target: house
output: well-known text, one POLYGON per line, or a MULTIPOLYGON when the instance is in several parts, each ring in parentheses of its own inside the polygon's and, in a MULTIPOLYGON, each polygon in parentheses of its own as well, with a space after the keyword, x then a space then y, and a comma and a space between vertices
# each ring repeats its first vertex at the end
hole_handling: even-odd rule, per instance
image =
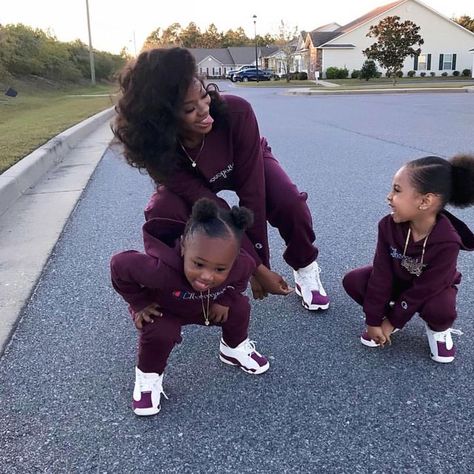
POLYGON ((253 45, 248 47, 234 47, 209 49, 205 48, 187 48, 194 57, 196 61, 198 73, 206 76, 210 78, 215 78, 224 77, 229 70, 237 68, 244 65, 255 65, 257 59, 260 68, 269 68, 269 57, 279 48, 275 47, 258 46, 256 49, 253 45))
POLYGON ((469 68, 474 75, 473 58, 470 52, 474 46, 474 34, 438 12, 419 0, 399 0, 389 4, 379 7, 343 26, 339 26, 335 23, 318 28, 308 33, 305 42, 295 54, 305 55, 308 66, 308 74, 310 78, 325 77, 325 73, 328 67, 348 68, 349 72, 361 69, 363 62, 367 59, 361 52, 375 42, 375 38, 370 38, 366 36, 371 25, 376 25, 384 18, 390 16, 399 16, 401 21, 410 20, 420 27, 420 34, 424 41, 421 53, 418 57, 407 57, 402 70, 405 75, 411 70, 416 71, 417 75, 422 72, 433 72, 438 76, 445 72, 450 75, 455 71, 461 71, 469 68))

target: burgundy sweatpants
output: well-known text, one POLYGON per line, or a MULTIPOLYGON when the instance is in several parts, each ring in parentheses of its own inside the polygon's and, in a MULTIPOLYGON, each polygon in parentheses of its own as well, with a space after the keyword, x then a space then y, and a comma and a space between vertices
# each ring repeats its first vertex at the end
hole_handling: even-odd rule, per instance
MULTIPOLYGON (((456 307, 456 302, 457 288, 452 286, 431 298, 422 307, 419 312, 421 318, 426 321, 431 329, 435 331, 444 331, 452 326, 457 316, 456 307)), ((351 271, 344 276, 343 281, 343 285, 345 290, 352 299, 362 306, 366 295, 368 281, 372 270, 372 266, 365 266, 351 271)), ((399 292, 395 289, 391 299, 395 300, 399 296, 399 292)))
MULTIPOLYGON (((277 228, 287 247, 283 255, 286 262, 296 270, 312 263, 318 257, 318 248, 314 245, 315 237, 310 210, 306 204, 307 194, 299 192, 296 186, 290 179, 273 155, 265 139, 262 139, 266 188, 266 204, 267 220, 273 227, 277 228)), ((185 201, 161 184, 152 196, 145 210, 145 218, 148 220, 156 217, 169 218, 184 221, 190 216, 191 210, 185 201)))
MULTIPOLYGON (((162 374, 166 366, 168 358, 174 346, 182 341, 181 332, 182 326, 192 324, 204 325, 204 318, 202 312, 195 315, 197 316, 183 318, 176 316, 165 314, 160 318, 155 318, 154 323, 145 323, 139 335, 138 356, 138 368, 144 372, 151 372, 162 374)), ((247 297, 242 295, 233 299, 231 306, 229 307, 228 320, 223 324, 216 325, 221 326, 223 339, 229 347, 236 347, 248 337, 248 330, 250 315, 250 305, 247 297)))

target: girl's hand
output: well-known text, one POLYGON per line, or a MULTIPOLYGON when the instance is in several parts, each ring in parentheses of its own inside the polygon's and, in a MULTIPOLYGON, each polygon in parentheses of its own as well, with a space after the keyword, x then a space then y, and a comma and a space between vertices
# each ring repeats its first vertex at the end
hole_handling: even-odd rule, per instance
MULTIPOLYGON (((265 297, 268 293, 276 295, 286 295, 290 294, 294 290, 287 283, 282 276, 277 273, 270 270, 264 265, 262 264, 258 266, 256 271, 253 276, 257 281, 263 291, 265 297)), ((254 298, 258 299, 262 299, 262 297, 257 298, 254 291, 254 298)))
POLYGON ((371 339, 382 347, 384 346, 384 345, 387 341, 387 339, 382 329, 382 326, 369 326, 368 324, 367 329, 367 333, 370 338, 371 339))
POLYGON ((148 306, 142 310, 134 313, 134 320, 136 328, 142 330, 144 322, 149 323, 154 323, 154 317, 162 317, 162 313, 159 311, 159 307, 157 303, 153 303, 148 306))
POLYGON ((253 298, 257 300, 261 300, 268 296, 268 294, 264 289, 260 283, 255 276, 252 276, 250 280, 251 290, 252 290, 253 298))
POLYGON ((388 344, 391 345, 391 340, 390 336, 393 332, 395 328, 388 319, 384 319, 382 322, 381 328, 384 335, 388 344))
POLYGON ((228 318, 229 307, 223 306, 217 303, 213 303, 210 308, 209 313, 209 320, 214 323, 218 324, 222 324, 226 322, 228 318))

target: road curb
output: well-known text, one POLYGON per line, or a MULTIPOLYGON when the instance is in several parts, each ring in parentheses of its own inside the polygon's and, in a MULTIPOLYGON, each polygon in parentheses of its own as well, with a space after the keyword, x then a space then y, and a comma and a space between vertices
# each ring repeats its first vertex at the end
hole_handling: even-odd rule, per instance
POLYGON ((113 106, 79 123, 59 134, 31 153, 0 175, 0 216, 4 214, 28 189, 34 185, 54 166, 63 161, 64 158, 78 142, 95 130, 100 125, 111 118, 116 113, 113 106))
POLYGON ((460 88, 415 88, 393 89, 375 89, 363 90, 359 89, 353 90, 338 90, 334 89, 326 90, 290 90, 283 93, 286 95, 291 95, 295 96, 300 95, 307 96, 340 95, 379 94, 427 93, 470 93, 474 92, 474 88, 471 86, 468 87, 460 88))

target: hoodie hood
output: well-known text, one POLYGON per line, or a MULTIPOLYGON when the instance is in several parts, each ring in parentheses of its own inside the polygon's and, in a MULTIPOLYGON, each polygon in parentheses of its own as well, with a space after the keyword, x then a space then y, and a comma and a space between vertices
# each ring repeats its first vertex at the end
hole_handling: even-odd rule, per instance
POLYGON ((461 249, 465 250, 470 251, 474 250, 474 235, 467 225, 462 221, 446 210, 443 210, 440 215, 446 217, 449 221, 458 237, 460 243, 461 249))
POLYGON ((142 229, 143 233, 144 245, 145 253, 155 258, 158 258, 168 265, 178 270, 182 269, 183 263, 178 250, 180 243, 180 238, 184 232, 185 226, 184 222, 163 218, 152 218, 144 224, 142 229))

